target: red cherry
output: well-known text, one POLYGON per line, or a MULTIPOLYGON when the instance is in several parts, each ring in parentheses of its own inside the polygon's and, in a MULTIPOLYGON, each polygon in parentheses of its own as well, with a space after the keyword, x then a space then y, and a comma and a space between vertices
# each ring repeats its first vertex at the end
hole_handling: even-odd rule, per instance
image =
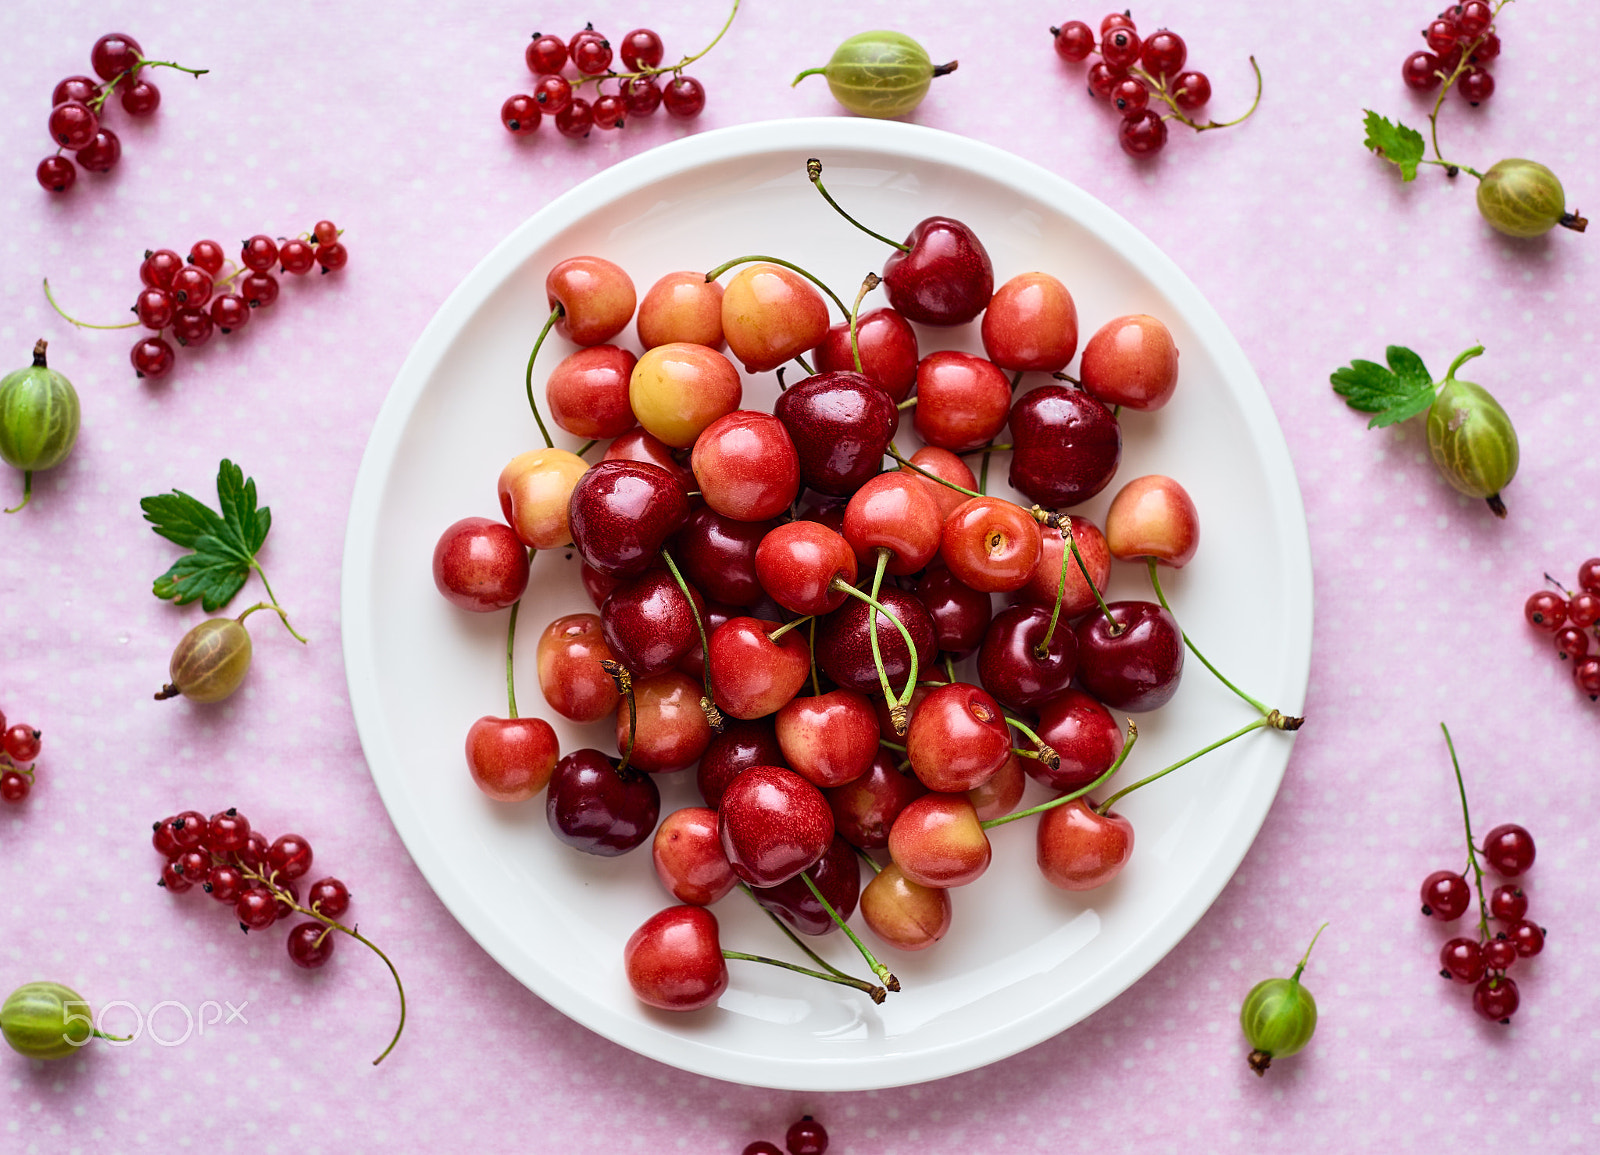
POLYGON ((1064 890, 1079 891, 1094 889, 1106 884, 1118 875, 1130 859, 1135 839, 1131 822, 1117 814, 1099 815, 1089 799, 1081 798, 1047 811, 1040 816, 1036 842, 1036 857, 1040 870, 1051 884, 1064 890))
POLYGON ((995 363, 968 353, 947 350, 928 354, 919 364, 917 372, 918 402, 913 414, 914 428, 927 444, 959 453, 986 445, 1005 427, 1012 402, 1011 384, 995 363))
POLYGON ((660 792, 651 776, 633 767, 619 774, 615 761, 596 749, 584 748, 562 757, 555 767, 547 789, 545 809, 549 829, 561 841, 582 852, 603 857, 615 857, 631 851, 649 838, 659 816, 660 792))
POLYGON ((809 676, 811 657, 806 635, 798 629, 789 631, 775 643, 768 635, 778 624, 741 616, 721 625, 709 639, 711 683, 717 705, 733 717, 748 720, 774 713, 791 700, 809 676))
POLYGON ((883 285, 892 307, 910 322, 938 326, 953 326, 970 322, 987 306, 993 294, 993 269, 988 253, 971 229, 957 220, 934 216, 919 222, 905 238, 906 251, 896 249, 883 266, 883 285))
POLYGON ((913 475, 894 471, 876 475, 859 488, 846 505, 842 535, 860 557, 884 548, 889 551, 887 573, 898 576, 914 573, 924 568, 940 548, 941 528, 938 507, 922 482, 913 475))
POLYGON ((1116 318, 1100 327, 1085 346, 1080 367, 1080 376, 1084 390, 1107 404, 1143 411, 1151 411, 1164 407, 1170 400, 1177 386, 1179 352, 1167 326, 1157 318, 1144 314, 1134 314, 1116 318))
POLYGON ((790 770, 769 766, 755 766, 744 771, 726 787, 719 808, 719 838, 736 874, 752 886, 776 886, 814 865, 827 850, 835 834, 832 813, 818 788, 790 770))
POLYGON ((468 517, 455 522, 441 536, 433 553, 433 574, 436 586, 446 599, 459 608, 473 612, 488 612, 508 607, 520 599, 526 587, 529 573, 527 551, 512 529, 504 523, 480 517, 468 517))
POLYGON ((799 459, 802 482, 819 493, 837 497, 849 496, 878 473, 884 453, 897 427, 899 414, 889 396, 865 375, 848 372, 818 373, 782 392, 772 410, 787 428, 799 459))
POLYGON ((722 328, 721 310, 724 288, 719 281, 707 282, 702 271, 678 271, 663 275, 646 294, 638 306, 636 328, 640 343, 647 349, 671 343, 686 343, 721 349, 725 344, 722 328))
POLYGON ((711 905, 727 894, 738 880, 722 850, 717 831, 716 811, 706 807, 687 807, 669 814, 656 829, 652 844, 652 858, 657 877, 665 888, 680 902, 697 906, 711 905))
POLYGON ((684 524, 689 511, 685 487, 668 470, 644 462, 609 460, 592 467, 579 478, 572 491, 569 508, 569 523, 575 548, 591 567, 611 576, 630 576, 644 572, 655 560, 664 543, 684 524))
POLYGON ((548 306, 552 309, 559 305, 563 312, 554 325, 557 333, 581 346, 592 346, 605 343, 622 331, 633 317, 637 295, 630 277, 621 267, 606 259, 593 256, 577 256, 558 262, 547 275, 545 284, 548 306))
POLYGON ((739 409, 716 419, 696 438, 690 462, 706 504, 719 513, 740 521, 752 522, 770 520, 789 508, 798 494, 800 482, 799 460, 793 444, 781 420, 768 413, 739 409))
POLYGON ((860 866, 854 850, 848 842, 836 836, 818 862, 804 873, 806 877, 796 876, 775 887, 752 887, 752 892, 758 902, 800 933, 815 936, 831 933, 838 925, 806 883, 809 879, 842 919, 849 919, 855 911, 860 893, 860 866))
MULTIPOLYGON (((705 751, 712 737, 710 725, 700 705, 703 689, 700 683, 674 670, 635 683, 637 730, 631 756, 631 764, 651 774, 674 772, 691 766, 705 751)), ((619 750, 628 748, 629 712, 625 701, 618 705, 615 727, 615 741, 619 750)))
POLYGON ((1108 604, 1111 620, 1099 613, 1085 617, 1076 629, 1079 659, 1078 678, 1087 691, 1113 709, 1137 712, 1153 710, 1168 702, 1177 689, 1183 669, 1184 647, 1181 631, 1174 616, 1157 604, 1141 601, 1121 601, 1108 604))
POLYGON ((1078 319, 1074 299, 1063 283, 1045 272, 1029 272, 1013 277, 995 292, 985 312, 981 328, 984 349, 992 363, 1009 372, 1022 370, 1052 373, 1066 369, 1078 347, 1078 319))
POLYGON ((775 733, 786 764, 816 787, 826 790, 850 783, 867 773, 879 749, 879 728, 873 707, 865 696, 852 690, 839 689, 817 696, 794 697, 776 712, 775 733))
MULTIPOLYGON (((917 337, 910 324, 893 309, 882 307, 857 316, 856 343, 861 359, 861 372, 886 392, 896 404, 906 399, 915 381, 919 357, 917 337)), ((855 371, 855 361, 851 346, 848 322, 840 322, 829 329, 827 335, 815 350, 815 365, 818 372, 855 371)))
POLYGON ((1080 690, 1069 688, 1038 706, 1039 720, 1035 731, 1059 755, 1059 766, 1053 769, 1038 759, 1022 759, 1024 772, 1053 791, 1068 792, 1087 786, 1106 772, 1121 753, 1125 742, 1124 731, 1104 705, 1080 690))
POLYGON ((465 744, 467 765, 474 781, 483 793, 498 802, 515 802, 529 800, 548 784, 559 755, 559 741, 552 727, 541 718, 529 717, 509 719, 486 716, 475 721, 469 729, 465 744))
POLYGON ((1038 523, 1024 510, 1013 502, 991 497, 970 498, 948 515, 942 526, 939 551, 950 571, 959 581, 975 590, 990 593, 1015 591, 1025 585, 1038 566, 1042 550, 1042 541, 1038 523))
POLYGON ((1119 464, 1122 443, 1120 426, 1108 407, 1086 393, 1058 385, 1044 385, 1025 394, 1012 405, 1009 420, 1014 448, 1009 474, 1010 485, 1049 510, 1072 506, 1089 499, 1109 484, 1119 464))
POLYGON ((696 775, 696 784, 706 805, 714 809, 720 805, 721 797, 727 786, 743 770, 756 765, 784 766, 785 760, 776 737, 773 718, 751 721, 729 720, 721 733, 712 737, 700 760, 696 775))
POLYGON ((563 616, 552 621, 540 635, 537 651, 537 665, 539 681, 547 702, 562 716, 580 723, 596 722, 612 714, 619 703, 619 693, 612 678, 600 665, 601 660, 613 660, 615 655, 603 638, 601 619, 595 614, 580 613, 563 616))
POLYGON ((947 890, 923 886, 907 878, 899 866, 891 862, 875 875, 862 892, 859 904, 864 921, 878 937, 900 950, 917 951, 931 947, 945 936, 952 922, 952 902, 947 890))
POLYGON ((928 793, 912 801, 899 813, 890 832, 888 849, 893 860, 908 880, 932 888, 951 888, 970 884, 985 872, 991 859, 992 849, 971 802, 964 794, 928 793))
POLYGON ((851 586, 855 583, 858 570, 855 552, 841 535, 816 522, 794 521, 777 525, 762 539, 755 552, 755 570, 762 587, 781 606, 799 615, 826 614, 838 608, 849 595, 834 586, 835 580, 851 586))
POLYGON ((894 820, 909 802, 928 791, 915 776, 897 770, 895 759, 886 751, 881 751, 874 756, 867 772, 846 784, 823 791, 834 814, 837 834, 848 842, 863 849, 885 849, 894 820))
POLYGON ((963 583, 945 567, 928 569, 915 587, 915 595, 927 611, 934 625, 937 650, 961 657, 975 650, 981 643, 992 617, 991 596, 963 583))
POLYGON ((1199 518, 1195 504, 1181 484, 1164 475, 1150 475, 1129 481, 1115 496, 1106 515, 1106 540, 1111 555, 1125 561, 1153 558, 1164 565, 1180 568, 1193 559, 1199 546, 1199 518))
POLYGON ((906 739, 907 755, 918 778, 931 790, 954 793, 971 790, 987 782, 1010 757, 1011 736, 999 705, 989 694, 975 686, 958 682, 934 688, 918 707, 911 720, 906 739))
POLYGON ((710 912, 699 906, 682 905, 668 908, 652 916, 631 935, 624 949, 624 964, 630 985, 637 997, 650 1006, 673 1011, 693 1011, 715 1003, 728 984, 727 966, 720 949, 717 920, 710 912))

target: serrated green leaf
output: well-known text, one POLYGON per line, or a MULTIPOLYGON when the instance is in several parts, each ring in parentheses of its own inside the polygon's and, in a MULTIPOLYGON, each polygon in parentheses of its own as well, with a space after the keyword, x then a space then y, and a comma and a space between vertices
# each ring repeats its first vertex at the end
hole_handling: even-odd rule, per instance
POLYGON ((1408 398, 1379 413, 1369 421, 1368 428, 1382 428, 1401 422, 1429 409, 1436 395, 1434 388, 1431 382, 1408 398))
POLYGON ((1348 366, 1335 371, 1330 378, 1334 390, 1343 397, 1351 408, 1375 415, 1369 423, 1368 428, 1388 426, 1420 413, 1430 405, 1435 394, 1434 384, 1420 357, 1403 346, 1389 346, 1386 352, 1389 367, 1365 360, 1355 360, 1348 366))
POLYGON ((180 558, 152 584, 155 595, 184 605, 198 599, 209 613, 225 606, 244 584, 271 526, 270 509, 258 508, 255 481, 245 477, 241 468, 225 458, 219 465, 217 484, 220 515, 181 490, 142 499, 139 505, 156 533, 194 552, 180 558))
POLYGON ((1404 346, 1391 345, 1386 348, 1386 359, 1391 370, 1409 389, 1416 390, 1426 387, 1431 390, 1433 386, 1433 379, 1419 355, 1404 346))
MULTIPOLYGON (((172 600, 181 605, 198 600, 209 613, 227 604, 248 579, 249 562, 242 563, 219 549, 206 549, 183 556, 153 583, 153 592, 159 597, 172 600)), ((202 539, 207 545, 218 546, 216 539, 202 539)))
POLYGON ((1423 138, 1419 132, 1396 122, 1392 122, 1370 110, 1365 110, 1366 147, 1375 151, 1399 168, 1403 183, 1415 179, 1418 167, 1426 153, 1423 138))
POLYGON ((153 523, 154 532, 183 547, 192 549, 199 538, 221 532, 224 526, 221 518, 201 502, 184 492, 175 490, 170 493, 143 498, 140 503, 146 520, 153 523))
POLYGON ((1373 413, 1380 412, 1393 404, 1398 395, 1394 387, 1395 375, 1385 367, 1371 361, 1355 360, 1349 366, 1335 370, 1330 379, 1335 392, 1343 396, 1350 407, 1359 411, 1373 413))

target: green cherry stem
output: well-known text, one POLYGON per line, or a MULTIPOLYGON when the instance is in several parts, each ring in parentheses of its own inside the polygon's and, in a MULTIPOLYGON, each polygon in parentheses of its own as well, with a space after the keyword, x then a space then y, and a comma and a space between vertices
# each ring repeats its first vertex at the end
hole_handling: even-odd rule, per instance
POLYGON ((554 448, 552 439, 543 421, 534 396, 532 378, 535 361, 545 339, 555 323, 564 313, 564 307, 558 303, 553 307, 534 344, 528 359, 525 375, 525 383, 527 399, 539 428, 548 448, 554 448))
POLYGON ((1440 725, 1445 737, 1456 779, 1461 800, 1469 866, 1473 872, 1475 885, 1478 895, 1480 915, 1480 940, 1486 942, 1491 938, 1488 925, 1488 904, 1485 899, 1483 884, 1483 871, 1478 861, 1470 825, 1470 817, 1463 778, 1453 741, 1446 725, 1442 721, 1440 725))
POLYGON ((819 675, 815 647, 816 620, 813 616, 809 625, 809 648, 811 679, 815 696, 821 696, 819 675))
POLYGON ((811 158, 806 161, 806 171, 809 179, 830 206, 849 222, 866 234, 902 252, 909 252, 909 246, 891 239, 872 230, 858 221, 842 208, 827 191, 821 181, 822 163, 818 158, 811 158))
POLYGON ((877 638, 876 614, 869 614, 869 637, 892 721, 895 725, 897 733, 904 734, 906 726, 906 708, 917 682, 918 660, 915 644, 907 627, 874 597, 836 578, 832 587, 866 603, 893 623, 907 645, 909 656, 909 674, 905 691, 897 697, 889 685, 886 671, 883 666, 877 638))
MULTIPOLYGON (((1049 649, 1064 601, 1066 576, 1068 571, 1069 557, 1076 554, 1076 548, 1071 551, 1064 549, 1058 580, 1058 586, 1047 633, 1034 650, 1034 656, 1042 662, 1048 657, 1049 649)), ((1070 533, 1070 524, 1064 535, 1064 541, 1070 533)))
POLYGON ((1269 725, 1268 717, 1260 717, 1226 736, 1213 742, 1157 772, 1133 783, 1116 792, 1097 808, 1097 812, 1102 815, 1109 814, 1114 803, 1136 790, 1157 780, 1212 751, 1253 731, 1269 725))
POLYGON ((768 917, 789 939, 797 947, 823 969, 842 978, 853 978, 845 972, 829 963, 815 952, 789 927, 787 923, 770 909, 763 905, 744 881, 740 880, 737 885, 768 917))
POLYGON ((809 871, 802 871, 800 876, 813 895, 856 947, 869 967, 888 991, 896 992, 901 989, 899 981, 888 968, 875 957, 869 948, 865 945, 822 893, 810 876, 809 871))
POLYGON ((1009 715, 1003 715, 1007 724, 1022 733, 1034 743, 1036 750, 1013 749, 1020 755, 1037 759, 1053 770, 1060 766, 1059 754, 1047 743, 1026 723, 1009 715))
MULTIPOLYGON (((509 617, 506 641, 506 675, 509 718, 514 719, 519 717, 516 704, 514 674, 514 643, 518 616, 520 609, 521 599, 512 605, 509 617)), ((530 554, 534 552, 530 548, 530 554)))
POLYGON ((1124 748, 1109 768, 1093 781, 1079 789, 1030 808, 981 822, 981 827, 986 831, 1001 825, 1050 810, 1073 801, 1097 789, 1118 772, 1138 739, 1137 726, 1131 718, 1126 721, 1127 730, 1124 748))
POLYGON ((1035 504, 1029 512, 1044 526, 1059 529, 1066 549, 1070 553, 1090 590, 1094 595, 1099 608, 1109 624, 1109 632, 1112 637, 1120 636, 1127 628, 1111 615, 1108 604, 1090 575, 1071 528, 1070 519, 1063 515, 1048 513, 1035 504))
POLYGON ((592 448, 598 443, 598 439, 590 439, 577 449, 574 452, 576 456, 582 457, 592 448))
POLYGON ((714 281, 729 269, 741 264, 756 262, 765 262, 779 265, 798 273, 813 283, 827 295, 839 309, 842 317, 848 320, 851 314, 849 310, 831 288, 807 270, 792 262, 776 257, 764 255, 748 255, 728 261, 716 267, 705 275, 705 279, 708 283, 714 281))
POLYGON ((814 376, 817 372, 806 361, 803 355, 797 354, 793 358, 806 373, 809 376, 814 376))
POLYGON ((689 606, 701 640, 703 659, 703 682, 704 692, 700 705, 714 733, 721 734, 724 728, 723 717, 715 702, 710 679, 711 656, 703 620, 689 587, 668 551, 664 548, 659 552, 689 606))
POLYGON ((814 615, 808 615, 783 624, 767 636, 770 641, 777 642, 786 634, 804 624, 815 622, 814 615))
POLYGON ((613 659, 600 659, 601 668, 611 676, 619 693, 627 702, 629 714, 629 726, 627 748, 622 751, 623 756, 616 769, 619 776, 626 772, 634 748, 637 723, 636 699, 634 692, 631 672, 613 659))
POLYGON ((792 963, 767 957, 734 951, 725 948, 720 952, 725 959, 757 962, 787 970, 837 984, 851 987, 869 995, 876 1004, 881 1004, 886 997, 884 989, 862 980, 845 975, 837 975, 814 970, 792 963))
POLYGON ((930 480, 962 493, 970 497, 979 497, 984 495, 966 488, 936 475, 912 462, 901 454, 891 445, 887 451, 888 455, 902 465, 930 480))
POLYGON ((860 355, 857 324, 859 309, 864 297, 881 283, 881 279, 877 274, 869 272, 863 282, 849 314, 849 335, 855 372, 863 373, 863 364, 860 355))

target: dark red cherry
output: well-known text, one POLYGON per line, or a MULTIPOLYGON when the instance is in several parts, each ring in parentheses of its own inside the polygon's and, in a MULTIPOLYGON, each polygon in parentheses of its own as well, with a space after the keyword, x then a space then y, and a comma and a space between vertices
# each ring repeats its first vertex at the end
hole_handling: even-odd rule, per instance
POLYGON ((721 798, 729 783, 743 770, 756 765, 787 766, 771 718, 752 720, 729 720, 720 734, 714 735, 700 760, 696 775, 698 789, 707 805, 714 809, 720 806, 721 798))
POLYGON ((1120 459, 1122 439, 1119 424, 1109 408, 1085 392, 1059 385, 1046 385, 1026 393, 1013 404, 1009 419, 1014 449, 1009 474, 1010 485, 1049 510, 1081 504, 1105 488, 1115 474, 1120 459))
POLYGON ((600 572, 615 576, 632 576, 648 569, 667 540, 680 529, 689 516, 689 502, 682 484, 663 468, 643 462, 617 460, 604 461, 585 472, 574 486, 569 504, 569 524, 575 546, 585 562, 600 572))
POLYGON ((985 688, 1001 703, 1015 710, 1037 706, 1065 691, 1079 665, 1078 642, 1073 630, 1060 620, 1050 634, 1051 608, 1030 604, 1018 604, 1010 607, 995 616, 985 633, 978 657, 979 678, 985 688), (1037 650, 1049 632, 1051 638, 1042 658, 1037 650))
POLYGON ((973 589, 956 579, 947 568, 930 568, 916 584, 915 593, 928 612, 934 624, 937 649, 961 658, 979 646, 992 617, 991 595, 973 589))
POLYGON ((1038 707, 1039 719, 1035 731, 1059 756, 1060 764, 1054 770, 1038 759, 1023 759, 1023 768, 1027 774, 1052 790, 1067 792, 1087 786, 1110 768, 1123 749, 1126 737, 1122 728, 1103 705, 1081 690, 1070 688, 1038 707))
MULTIPOLYGON (((837 925, 806 884, 805 879, 798 876, 770 888, 753 887, 752 891, 760 905, 777 915, 793 929, 806 935, 819 936, 833 930, 837 925)), ((836 835, 820 860, 805 872, 841 918, 847 919, 854 913, 860 893, 860 867, 851 844, 836 835)))
POLYGON ((819 790, 793 771, 771 766, 755 766, 744 771, 726 787, 719 808, 719 837, 736 875, 752 886, 777 886, 812 866, 826 853, 835 835, 832 813, 819 790))
POLYGON ((868 850, 887 848, 890 830, 895 819, 906 805, 927 792, 927 788, 914 775, 898 771, 894 756, 886 750, 876 754, 867 773, 851 782, 823 791, 834 815, 837 834, 853 845, 868 850))
POLYGON ((869 378, 851 371, 814 374, 781 394, 772 410, 788 431, 799 457, 801 480, 815 491, 833 496, 848 496, 880 471, 883 455, 898 425, 898 411, 890 397, 869 378))
MULTIPOLYGON (((918 342, 913 328, 900 314, 889 308, 879 308, 858 316, 856 330, 857 344, 861 358, 861 372, 881 387, 896 404, 906 399, 915 381, 919 360, 918 342)), ((855 371, 855 362, 851 347, 848 321, 834 325, 814 352, 817 372, 855 371)))
MULTIPOLYGON (((889 621, 856 598, 852 598, 820 622, 816 642, 816 655, 822 670, 840 686, 874 696, 882 693, 881 682, 873 658, 867 621, 869 612, 875 618, 881 657, 892 688, 899 694, 910 671, 910 656, 900 631, 889 621)), ((908 629, 915 643, 920 670, 930 670, 935 653, 933 621, 915 596, 897 589, 881 588, 878 600, 908 629)))
POLYGON ((660 792, 650 775, 631 768, 619 774, 616 762, 597 749, 584 748, 567 755, 557 763, 547 789, 546 814, 551 829, 560 840, 586 853, 609 857, 627 853, 650 838, 660 813, 660 792))
POLYGON ((1166 703, 1177 690, 1183 666, 1185 644, 1175 616, 1154 602, 1124 601, 1109 603, 1110 616, 1123 630, 1113 636, 1112 626, 1103 613, 1090 614, 1076 628, 1079 655, 1078 678, 1087 691, 1110 708, 1134 712, 1151 711, 1166 703))
POLYGON ((778 523, 739 521, 723 516, 706 505, 693 510, 673 541, 672 554, 687 580, 710 599, 739 607, 751 605, 762 597, 763 590, 756 574, 756 552, 763 539, 778 523))
POLYGON ((908 321, 935 326, 963 325, 978 316, 988 304, 994 289, 993 268, 988 253, 971 229, 957 220, 936 216, 920 221, 904 239, 909 251, 895 250, 883 267, 884 287, 891 305, 908 321))
POLYGON ((605 600, 600 613, 604 637, 616 658, 638 678, 647 678, 671 669, 691 649, 699 645, 699 630, 695 618, 695 609, 704 615, 704 602, 691 585, 696 602, 693 610, 670 573, 660 570, 651 570, 618 587, 605 600))

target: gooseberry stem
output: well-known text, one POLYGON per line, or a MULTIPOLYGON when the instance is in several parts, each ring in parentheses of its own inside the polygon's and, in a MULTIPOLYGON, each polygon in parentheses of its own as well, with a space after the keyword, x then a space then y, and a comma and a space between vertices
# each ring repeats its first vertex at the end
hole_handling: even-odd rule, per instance
POLYGON ((24 488, 23 497, 20 503, 13 507, 7 508, 4 512, 8 514, 18 512, 28 505, 31 500, 32 470, 24 470, 24 488))
POLYGON ((1473 872, 1479 903, 1480 917, 1479 921, 1480 941, 1485 942, 1489 940, 1488 914, 1489 906, 1485 899, 1483 885, 1483 872, 1477 858, 1470 825, 1470 817, 1463 777, 1451 736, 1445 723, 1439 723, 1445 737, 1456 779, 1461 800, 1469 866, 1473 872))
POLYGON ((1212 751, 1250 732, 1268 725, 1268 719, 1264 717, 1256 719, 1228 735, 1211 743, 1197 751, 1155 773, 1133 783, 1116 792, 1097 808, 1097 812, 1103 816, 1109 814, 1114 803, 1136 790, 1153 782, 1212 751))
POLYGON ((1132 719, 1127 719, 1125 743, 1123 749, 1108 769, 1090 783, 1076 790, 1030 808, 981 822, 980 826, 986 831, 1007 823, 1047 811, 1076 800, 1097 789, 1117 773, 1127 758, 1138 738, 1137 726, 1132 719))
POLYGON ((1483 354, 1485 350, 1482 345, 1476 345, 1464 351, 1456 357, 1447 370, 1444 381, 1450 381, 1454 379, 1456 371, 1465 363, 1483 354))
POLYGON ((700 705, 714 733, 722 733, 724 726, 722 715, 715 703, 710 676, 711 658, 707 636, 701 614, 689 587, 668 551, 664 547, 660 553, 689 607, 695 622, 702 646, 703 664, 703 682, 704 692, 700 705))
POLYGON ((272 602, 259 602, 243 611, 235 620, 242 625, 244 621, 250 614, 259 610, 268 609, 272 610, 278 614, 286 629, 304 645, 307 640, 297 633, 290 624, 286 613, 274 600, 272 602))
POLYGON ((910 251, 909 246, 891 239, 872 230, 858 221, 842 208, 827 191, 821 181, 822 163, 818 158, 809 158, 806 162, 806 170, 809 179, 830 206, 850 223, 868 235, 904 253, 910 251))
POLYGON ((881 279, 877 274, 869 272, 863 282, 849 314, 849 335, 854 368, 857 373, 863 373, 863 365, 860 353, 857 327, 859 308, 866 294, 874 289, 881 283, 881 279))
POLYGON ((1289 979, 1290 983, 1298 983, 1299 978, 1308 963, 1309 957, 1316 942, 1329 923, 1325 921, 1315 933, 1304 954, 1289 979))
POLYGON ((286 629, 299 641, 303 644, 308 644, 308 640, 294 629, 290 623, 286 613, 279 603, 261 566, 252 558, 248 566, 254 570, 260 579, 273 608, 279 615, 286 629))
MULTIPOLYGON (((728 261, 708 272, 705 276, 705 282, 713 282, 724 273, 735 266, 746 263, 761 262, 779 265, 798 273, 809 280, 825 293, 839 309, 842 317, 848 320, 851 315, 850 311, 831 288, 807 270, 792 262, 776 257, 764 255, 748 255, 728 261)), ((812 372, 807 365, 807 373, 812 372)), ((804 360, 800 363, 805 366, 804 360)))
POLYGON ((552 309, 537 338, 528 359, 525 375, 525 384, 527 399, 537 424, 548 448, 554 448, 553 441, 543 421, 534 396, 532 378, 535 361, 544 341, 554 324, 564 313, 564 307, 558 302, 552 309))
POLYGON ((901 989, 899 981, 886 966, 879 961, 824 896, 811 877, 808 871, 802 871, 800 876, 812 894, 856 947, 872 971, 887 990, 896 992, 901 989))

